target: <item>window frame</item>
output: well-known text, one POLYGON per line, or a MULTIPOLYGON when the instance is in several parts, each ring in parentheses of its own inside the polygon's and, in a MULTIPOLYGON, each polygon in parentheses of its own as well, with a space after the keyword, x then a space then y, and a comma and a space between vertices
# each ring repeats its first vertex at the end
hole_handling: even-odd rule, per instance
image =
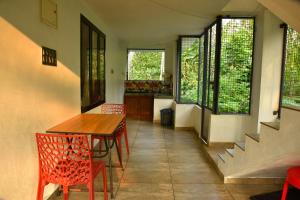
POLYGON ((283 105, 283 96, 284 86, 286 66, 287 53, 288 41, 288 33, 289 25, 285 23, 284 23, 279 26, 283 29, 283 44, 282 53, 281 68, 280 87, 279 101, 277 114, 278 119, 282 118, 281 117, 281 108, 284 107, 296 110, 300 110, 300 108, 290 105, 283 105))
POLYGON ((105 60, 106 54, 106 35, 99 29, 90 21, 83 15, 81 13, 80 18, 80 86, 81 92, 80 90, 81 103, 81 113, 84 113, 104 103, 105 103, 106 99, 106 58, 105 60), (92 96, 94 96, 96 92, 92 90, 93 79, 92 76, 92 66, 93 68, 92 59, 92 36, 93 32, 96 32, 97 36, 97 73, 99 80, 99 100, 94 101, 92 100, 92 96), (88 58, 89 62, 88 66, 85 66, 83 56, 83 28, 84 25, 88 27, 88 32, 89 56, 88 58), (83 77, 86 67, 88 68, 89 78, 88 82, 89 88, 89 95, 90 101, 89 105, 85 106, 82 105, 82 103, 84 96, 84 77, 83 77), (104 59, 102 64, 104 65, 103 74, 104 81, 103 79, 103 85, 100 84, 101 76, 100 51, 103 50, 104 59), (101 38, 103 38, 104 44, 103 43, 101 46, 101 38), (102 94, 105 96, 101 97, 101 95, 102 94), (103 49, 100 48, 103 45, 103 49))
MULTIPOLYGON (((135 80, 129 79, 128 66, 129 68, 128 63, 128 59, 129 51, 163 51, 164 53, 164 73, 165 71, 166 61, 165 57, 166 59, 166 50, 163 48, 127 48, 127 58, 126 73, 126 80, 129 81, 153 81, 151 80, 135 80)), ((162 80, 152 80, 155 81, 164 81, 164 79, 162 80)))

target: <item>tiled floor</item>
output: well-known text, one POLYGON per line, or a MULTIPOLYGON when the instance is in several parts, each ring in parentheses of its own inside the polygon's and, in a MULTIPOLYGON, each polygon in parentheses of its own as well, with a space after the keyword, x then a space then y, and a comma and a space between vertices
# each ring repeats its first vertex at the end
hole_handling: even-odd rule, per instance
MULTIPOLYGON (((277 190, 281 187, 277 185, 235 185, 223 184, 221 180, 201 150, 199 140, 192 132, 186 131, 175 131, 170 129, 166 129, 148 122, 127 120, 128 130, 131 152, 129 158, 127 159, 125 148, 123 152, 124 158, 124 170, 118 168, 114 168, 114 192, 116 195, 116 200, 196 200, 246 200, 252 195, 277 190)), ((84 187, 81 192, 70 192, 69 200, 79 200, 88 199, 88 195, 87 191, 84 187)), ((103 199, 102 188, 102 179, 100 174, 95 181, 96 199, 103 199)), ((113 159, 115 165, 119 164, 115 153, 113 159)), ((63 196, 58 196, 55 200, 61 200, 63 196)))

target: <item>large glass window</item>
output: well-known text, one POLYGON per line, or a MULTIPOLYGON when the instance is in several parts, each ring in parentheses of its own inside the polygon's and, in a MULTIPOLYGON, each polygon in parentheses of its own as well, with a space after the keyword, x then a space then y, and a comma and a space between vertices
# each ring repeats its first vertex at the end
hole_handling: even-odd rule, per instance
POLYGON ((163 80, 164 78, 165 66, 165 52, 164 50, 142 49, 131 49, 129 50, 128 51, 128 72, 127 79, 130 80, 163 80))
POLYGON ((221 48, 220 76, 218 106, 218 112, 223 113, 250 113, 250 94, 253 53, 254 24, 254 19, 250 18, 240 19, 230 18, 226 19, 222 19, 221 48))
POLYGON ((201 105, 202 105, 203 96, 203 92, 204 74, 204 68, 205 50, 204 44, 205 40, 205 36, 203 33, 200 38, 199 51, 199 59, 198 80, 198 104, 201 105))
POLYGON ((220 17, 208 27, 205 30, 199 37, 180 37, 180 41, 178 51, 178 85, 177 96, 180 103, 193 103, 198 102, 198 104, 213 111, 215 113, 247 114, 250 112, 251 92, 252 71, 253 63, 254 29, 254 18, 248 17, 236 18, 224 17, 220 17))
POLYGON ((189 36, 185 37, 180 37, 180 44, 181 42, 180 49, 180 61, 179 65, 180 71, 180 100, 178 100, 182 103, 196 103, 198 99, 198 79, 199 57, 199 50, 200 40, 199 36, 189 36))
POLYGON ((89 21, 83 16, 81 16, 81 111, 85 112, 99 105, 105 101, 105 35, 89 21))
POLYGON ((208 29, 207 37, 208 41, 208 47, 207 66, 207 79, 206 87, 207 93, 206 97, 207 97, 205 106, 210 109, 213 109, 213 103, 215 92, 214 94, 215 82, 215 70, 216 66, 215 66, 216 46, 216 31, 217 27, 216 23, 208 29))
POLYGON ((282 96, 282 105, 286 106, 290 106, 300 108, 300 34, 294 30, 290 27, 289 26, 286 30, 285 52, 284 59, 285 60, 284 65, 284 78, 282 96))

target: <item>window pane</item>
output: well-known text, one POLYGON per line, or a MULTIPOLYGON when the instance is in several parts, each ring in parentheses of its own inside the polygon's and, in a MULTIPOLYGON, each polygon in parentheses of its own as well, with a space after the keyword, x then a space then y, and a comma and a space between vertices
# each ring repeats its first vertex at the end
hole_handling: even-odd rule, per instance
POLYGON ((100 44, 99 53, 100 71, 100 99, 103 103, 105 100, 105 38, 102 36, 100 36, 100 44))
POLYGON ((220 72, 219 95, 219 103, 218 108, 220 113, 249 113, 250 101, 251 73, 252 69, 253 39, 254 19, 222 19, 222 28, 221 61, 220 72))
POLYGON ((300 107, 300 34, 291 28, 289 27, 287 32, 286 55, 285 71, 284 78, 284 82, 283 95, 282 104, 286 106, 293 106, 300 107))
POLYGON ((92 95, 92 98, 93 102, 100 100, 100 93, 99 74, 98 70, 99 66, 98 57, 99 59, 98 50, 98 34, 94 31, 92 31, 92 54, 91 67, 92 65, 91 71, 91 75, 92 75, 91 79, 92 83, 91 88, 93 97, 92 95))
POLYGON ((199 63, 199 72, 198 83, 199 81, 198 86, 198 104, 201 105, 202 105, 203 86, 203 80, 204 64, 205 55, 204 52, 204 35, 202 35, 200 39, 200 46, 199 51, 200 49, 199 54, 200 58, 199 63))
POLYGON ((105 35, 87 19, 81 15, 81 111, 85 112, 99 105, 105 101, 105 77, 104 73, 105 69, 105 35))
POLYGON ((90 50, 89 41, 89 26, 84 23, 82 23, 81 29, 82 27, 81 34, 81 66, 81 85, 82 91, 81 96, 82 94, 81 101, 82 107, 84 107, 90 105, 90 96, 89 77, 89 67, 90 63, 89 54, 90 50))
POLYGON ((165 64, 165 52, 162 50, 129 50, 128 53, 128 80, 163 80, 165 64))
POLYGON ((181 77, 180 102, 185 103, 196 103, 197 101, 198 87, 198 77, 199 55, 199 38, 197 37, 183 37, 181 43, 181 61, 180 65, 181 69, 181 77))
POLYGON ((213 109, 214 88, 214 82, 215 76, 214 78, 215 67, 215 63, 216 45, 216 24, 215 24, 207 31, 209 31, 208 38, 209 39, 208 42, 209 49, 208 54, 208 79, 207 86, 208 90, 207 97, 207 107, 211 109, 213 109))

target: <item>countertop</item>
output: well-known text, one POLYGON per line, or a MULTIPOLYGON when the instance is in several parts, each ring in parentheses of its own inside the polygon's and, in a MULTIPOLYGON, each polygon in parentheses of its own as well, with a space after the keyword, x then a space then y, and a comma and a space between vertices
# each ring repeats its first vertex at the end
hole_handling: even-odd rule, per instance
POLYGON ((128 96, 152 96, 157 99, 171 99, 175 98, 173 96, 169 94, 159 93, 147 93, 139 92, 135 92, 133 93, 126 93, 123 95, 128 96))

